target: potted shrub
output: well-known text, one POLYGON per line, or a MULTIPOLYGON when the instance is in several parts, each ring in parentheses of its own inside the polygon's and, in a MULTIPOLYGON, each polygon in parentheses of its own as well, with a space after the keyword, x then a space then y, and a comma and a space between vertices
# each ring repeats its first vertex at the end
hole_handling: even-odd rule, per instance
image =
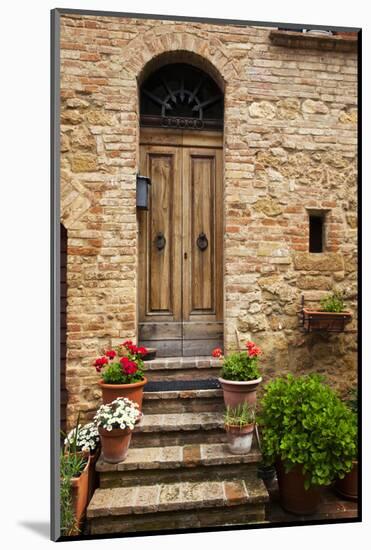
MULTIPOLYGON (((337 493, 346 498, 352 500, 358 500, 358 465, 357 454, 355 454, 352 463, 352 469, 341 478, 339 477, 335 482, 334 486, 337 493)), ((350 399, 346 403, 354 415, 354 421, 357 426, 358 414, 358 408, 357 389, 352 390, 350 399)), ((357 431, 354 438, 357 439, 357 431)))
POLYGON ((245 402, 254 405, 256 401, 256 394, 257 388, 262 380, 258 364, 258 359, 261 354, 261 350, 257 345, 250 341, 246 343, 247 350, 243 351, 235 352, 223 357, 221 349, 217 348, 212 352, 213 357, 220 357, 222 361, 222 366, 221 377, 218 379, 222 388, 225 405, 234 408, 245 402))
POLYGON ((102 379, 98 382, 102 390, 102 396, 104 404, 110 403, 119 397, 125 397, 138 404, 139 409, 141 412, 143 396, 143 390, 147 380, 144 375, 144 367, 143 358, 147 352, 146 348, 134 345, 132 341, 128 339, 115 350, 107 350, 104 356, 96 359, 94 365, 96 369, 101 375, 102 379))
POLYGON ((329 485, 337 478, 350 471, 355 450, 355 426, 352 413, 329 386, 325 384, 319 375, 307 375, 296 378, 289 374, 286 378, 279 378, 269 382, 261 404, 262 408, 259 420, 262 431, 262 444, 265 460, 276 465, 281 504, 284 509, 295 514, 310 514, 315 512, 320 502, 320 487, 329 485))
POLYGON ((251 448, 255 423, 255 410, 246 402, 239 405, 235 408, 228 407, 224 416, 224 423, 227 434, 229 450, 235 454, 246 454, 250 452, 251 448))
POLYGON ((65 446, 69 447, 75 443, 77 451, 90 454, 89 471, 89 480, 88 503, 90 501, 96 485, 96 478, 95 465, 99 455, 100 439, 97 426, 93 421, 83 426, 80 424, 69 432, 64 441, 65 446))
POLYGON ((127 455, 133 430, 137 419, 140 414, 138 404, 126 398, 119 397, 109 404, 103 404, 98 410, 94 418, 94 422, 96 423, 101 440, 103 458, 106 462, 113 463, 117 463, 123 461, 127 455))
POLYGON ((89 479, 90 453, 79 450, 77 444, 77 437, 78 429, 76 428, 73 438, 68 443, 61 454, 60 461, 60 477, 61 519, 61 531, 63 535, 75 535, 79 533, 88 503, 89 479))
POLYGON ((345 310, 345 305, 342 296, 339 292, 335 292, 321 300, 321 308, 317 309, 303 308, 303 324, 305 329, 309 332, 319 331, 340 332, 344 331, 345 324, 351 320, 352 316, 351 312, 345 310))

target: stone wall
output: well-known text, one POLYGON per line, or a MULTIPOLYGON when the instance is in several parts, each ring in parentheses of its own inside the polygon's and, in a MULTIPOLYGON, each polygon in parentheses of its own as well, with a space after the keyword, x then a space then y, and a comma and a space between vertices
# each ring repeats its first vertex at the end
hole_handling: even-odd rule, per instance
POLYGON ((355 53, 338 50, 311 49, 276 46, 269 38, 270 28, 219 25, 91 16, 61 15, 61 220, 68 230, 67 386, 69 393, 68 413, 71 425, 79 410, 90 417, 100 396, 95 383, 98 378, 91 364, 100 349, 136 336, 137 285, 137 223, 135 203, 135 177, 138 166, 138 84, 154 58, 172 52, 203 66, 223 85, 225 93, 224 166, 225 201, 225 272, 224 279, 225 313, 225 346, 228 351, 236 346, 235 329, 239 330, 241 339, 251 338, 263 347, 265 378, 287 372, 322 372, 344 393, 356 378, 356 239, 357 58, 355 53), (345 292, 347 306, 355 315, 344 335, 307 335, 300 332, 297 315, 303 294, 307 305, 314 305, 334 287, 345 292), (308 249, 308 212, 312 209, 326 209, 326 246, 323 254, 309 254, 308 249))

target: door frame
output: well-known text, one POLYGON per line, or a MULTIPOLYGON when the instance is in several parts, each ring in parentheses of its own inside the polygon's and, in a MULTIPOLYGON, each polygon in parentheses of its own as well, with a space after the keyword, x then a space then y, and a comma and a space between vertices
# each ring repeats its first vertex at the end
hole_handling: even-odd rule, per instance
MULTIPOLYGON (((225 244, 224 240, 225 230, 225 219, 224 198, 225 194, 224 171, 224 138, 223 131, 201 131, 164 128, 140 127, 139 151, 141 145, 166 146, 186 148, 220 149, 221 151, 221 175, 222 201, 223 207, 220 212, 222 218, 220 222, 222 234, 221 244, 222 248, 220 292, 222 297, 222 316, 223 340, 225 340, 225 303, 224 299, 225 293, 225 287, 224 283, 225 275, 225 244)), ((140 321, 139 314, 139 310, 140 300, 144 298, 140 295, 139 282, 139 271, 140 267, 138 264, 137 275, 137 321, 136 325, 137 341, 139 337, 139 325, 140 321)), ((139 236, 139 217, 137 217, 138 229, 139 236)))

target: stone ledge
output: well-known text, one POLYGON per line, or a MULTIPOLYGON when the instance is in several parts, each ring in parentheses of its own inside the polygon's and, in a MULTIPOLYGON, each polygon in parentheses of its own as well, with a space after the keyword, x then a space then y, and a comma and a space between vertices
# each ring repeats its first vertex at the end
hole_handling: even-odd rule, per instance
POLYGON ((255 463, 259 462, 261 458, 261 454, 257 447, 256 440, 254 439, 253 447, 250 453, 243 455, 238 455, 230 453, 226 444, 221 443, 211 444, 198 444, 178 446, 131 448, 125 461, 115 464, 111 464, 106 462, 100 457, 96 465, 97 472, 108 472, 140 470, 173 469, 188 467, 223 465, 255 463))
POLYGON ((307 49, 318 49, 327 51, 350 52, 357 52, 358 36, 351 36, 347 37, 334 35, 335 36, 317 35, 313 34, 281 30, 270 30, 269 37, 272 43, 276 45, 290 48, 307 49))
POLYGON ((221 364, 220 360, 214 358, 204 357, 171 357, 167 358, 158 358, 145 362, 145 366, 148 371, 159 370, 167 370, 190 369, 196 369, 221 368, 221 364))
POLYGON ((89 505, 87 512, 87 519, 100 517, 125 516, 124 515, 197 509, 202 508, 232 506, 242 504, 252 504, 268 502, 268 494, 262 481, 251 475, 243 479, 228 481, 217 481, 189 482, 143 486, 137 486, 108 489, 97 489, 89 505))
POLYGON ((211 430, 223 428, 223 415, 220 413, 214 413, 203 412, 199 413, 164 414, 145 414, 140 423, 135 428, 133 436, 135 438, 135 433, 152 432, 192 431, 201 430, 211 430))
POLYGON ((223 393, 221 389, 208 389, 206 390, 184 390, 149 392, 144 391, 144 399, 149 400, 158 400, 181 399, 195 399, 222 397, 223 393))

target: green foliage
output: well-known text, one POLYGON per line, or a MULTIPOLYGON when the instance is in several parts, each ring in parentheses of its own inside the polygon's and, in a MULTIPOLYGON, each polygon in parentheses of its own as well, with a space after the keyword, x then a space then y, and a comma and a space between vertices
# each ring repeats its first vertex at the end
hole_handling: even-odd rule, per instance
POLYGON ((322 377, 315 375, 303 376, 296 378, 289 374, 286 378, 278 378, 267 384, 265 395, 261 402, 262 408, 259 420, 262 430, 263 455, 266 462, 272 464, 280 457, 288 471, 296 464, 302 464, 307 477, 306 488, 312 485, 329 485, 335 478, 341 478, 352 469, 352 461, 357 455, 357 426, 356 417, 329 386, 324 383, 322 377))
POLYGON ((255 422, 255 409, 251 405, 247 403, 242 403, 244 404, 239 404, 236 408, 232 408, 228 406, 226 412, 224 416, 224 421, 226 425, 231 426, 235 426, 242 427, 251 424, 255 422))
POLYGON ((142 359, 136 359, 136 363, 138 368, 134 374, 126 374, 123 369, 121 364, 117 362, 109 363, 101 373, 104 383, 109 384, 129 384, 142 381, 144 377, 144 365, 142 359))
POLYGON ((257 379, 261 376, 258 364, 258 357, 251 357, 245 352, 235 352, 223 358, 222 373, 222 378, 234 381, 248 381, 257 379))
POLYGON ((60 459, 60 496, 61 518, 61 531, 63 535, 69 535, 77 532, 77 524, 74 512, 72 500, 72 487, 71 482, 72 478, 80 476, 84 469, 87 463, 87 458, 85 455, 78 451, 77 442, 77 438, 79 422, 79 418, 78 418, 75 430, 75 435, 68 447, 68 450, 64 449, 61 454, 60 459))
POLYGON ((354 386, 349 392, 346 401, 346 403, 350 409, 353 413, 358 414, 358 389, 354 386))
POLYGON ((339 292, 334 292, 334 293, 321 300, 321 307, 323 311, 330 312, 341 312, 345 310, 345 307, 344 302, 342 296, 339 292))

